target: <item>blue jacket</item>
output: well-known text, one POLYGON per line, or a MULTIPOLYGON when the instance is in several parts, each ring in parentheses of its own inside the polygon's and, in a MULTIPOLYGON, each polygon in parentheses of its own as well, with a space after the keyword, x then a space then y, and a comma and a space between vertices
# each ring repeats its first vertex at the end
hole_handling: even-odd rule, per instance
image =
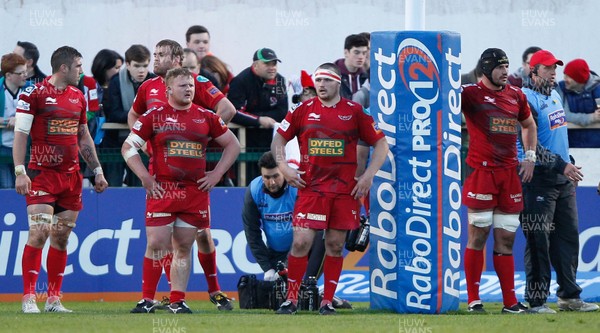
MULTIPOLYGON (((545 95, 529 88, 521 88, 526 96, 531 109, 532 115, 536 122, 537 126, 537 137, 538 145, 537 150, 538 159, 534 172, 534 177, 532 183, 549 185, 563 183, 568 181, 566 177, 562 174, 567 163, 566 161, 570 161, 566 116, 563 108, 562 101, 557 91, 553 89, 550 96, 545 95)), ((520 160, 523 156, 522 148, 518 144, 520 160)))
POLYGON ((274 268, 278 260, 286 257, 288 252, 291 248, 293 238, 292 217, 297 194, 297 189, 286 184, 280 196, 274 197, 264 189, 264 185, 261 175, 253 180, 246 191, 242 216, 246 237, 251 251, 258 263, 264 271, 274 268), (266 245, 262 239, 261 228, 266 237, 266 245))
MULTIPOLYGON (((564 108, 568 122, 582 126, 586 126, 591 124, 593 120, 593 114, 597 108, 595 99, 600 97, 600 77, 592 72, 582 92, 577 92, 566 89, 564 81, 559 82, 558 92, 564 102, 564 108)), ((600 129, 570 129, 568 134, 570 147, 577 148, 600 148, 600 129)))

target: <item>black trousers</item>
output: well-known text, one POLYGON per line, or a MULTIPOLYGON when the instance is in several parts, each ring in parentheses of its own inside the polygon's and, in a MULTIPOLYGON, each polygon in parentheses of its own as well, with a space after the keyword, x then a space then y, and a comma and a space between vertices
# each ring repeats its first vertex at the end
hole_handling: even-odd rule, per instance
POLYGON ((551 271, 551 264, 555 271, 558 285, 557 296, 561 298, 578 298, 582 290, 576 283, 576 273, 578 264, 579 244, 578 217, 574 184, 570 182, 552 185, 552 183, 533 182, 532 184, 523 183, 524 209, 520 216, 521 224, 526 240, 525 259, 526 283, 525 298, 532 307, 543 305, 546 301, 550 291, 551 271))

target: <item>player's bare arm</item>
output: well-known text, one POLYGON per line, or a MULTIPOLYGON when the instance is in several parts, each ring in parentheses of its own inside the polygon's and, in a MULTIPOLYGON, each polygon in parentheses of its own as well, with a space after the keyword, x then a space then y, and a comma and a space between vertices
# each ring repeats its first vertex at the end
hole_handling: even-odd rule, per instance
POLYGON ((140 116, 133 108, 134 107, 131 107, 128 113, 128 117, 127 122, 129 128, 131 129, 140 116))
POLYGON ((27 174, 26 175, 25 162, 26 149, 28 138, 28 134, 20 131, 15 131, 14 139, 13 144, 13 159, 15 167, 15 173, 16 177, 15 182, 15 188, 17 193, 21 195, 25 195, 29 193, 31 189, 31 181, 27 174))
POLYGON ((215 107, 215 110, 216 114, 220 116, 223 121, 227 124, 228 124, 235 115, 236 114, 236 110, 232 103, 226 98, 224 98, 219 101, 215 107))
POLYGON ((15 188, 18 194, 27 195, 31 189, 31 181, 26 173, 25 162, 25 158, 29 134, 35 117, 31 114, 27 114, 18 112, 15 117, 16 117, 14 133, 13 148, 13 163, 15 166, 15 173, 16 177, 15 184, 15 188))
POLYGON ((97 155, 95 150, 95 146, 92 138, 89 132, 86 124, 80 124, 78 134, 78 141, 80 153, 82 157, 89 167, 92 169, 95 176, 95 183, 94 188, 96 192, 101 193, 109 186, 105 178, 97 155))
POLYGON ((383 164, 389 151, 389 147, 387 142, 385 138, 380 138, 374 145, 374 150, 370 161, 368 166, 362 174, 357 179, 357 183, 350 194, 357 199, 365 195, 370 189, 372 185, 374 176, 383 164))
POLYGON ((137 135, 131 132, 122 146, 121 153, 128 166, 141 181, 142 185, 145 189, 148 196, 155 198, 162 198, 165 192, 165 191, 155 179, 148 171, 143 163, 138 151, 141 147, 145 145, 146 141, 142 139, 137 135))
POLYGON ((289 166, 286 159, 285 146, 288 141, 278 133, 276 133, 272 140, 271 150, 274 155, 276 161, 281 173, 291 187, 303 188, 306 186, 306 182, 300 176, 306 172, 294 169, 289 166))
POLYGON ((233 164, 237 158, 241 150, 239 142, 235 135, 229 130, 222 135, 216 138, 215 142, 225 149, 224 150, 221 158, 215 167, 213 171, 207 171, 205 177, 198 180, 199 188, 204 191, 209 191, 220 181, 222 177, 233 164))

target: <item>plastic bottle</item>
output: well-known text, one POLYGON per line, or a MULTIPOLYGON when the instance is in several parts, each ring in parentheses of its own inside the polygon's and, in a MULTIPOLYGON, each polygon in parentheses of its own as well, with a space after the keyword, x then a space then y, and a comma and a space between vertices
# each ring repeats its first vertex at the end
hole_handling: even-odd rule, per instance
POLYGON ((306 287, 305 292, 305 298, 307 302, 306 310, 311 311, 318 311, 320 306, 319 301, 319 292, 316 278, 312 276, 308 278, 306 287))
POLYGON ((357 251, 364 252, 369 243, 370 227, 369 219, 365 217, 364 223, 362 223, 360 228, 359 229, 356 240, 355 245, 355 250, 357 251))

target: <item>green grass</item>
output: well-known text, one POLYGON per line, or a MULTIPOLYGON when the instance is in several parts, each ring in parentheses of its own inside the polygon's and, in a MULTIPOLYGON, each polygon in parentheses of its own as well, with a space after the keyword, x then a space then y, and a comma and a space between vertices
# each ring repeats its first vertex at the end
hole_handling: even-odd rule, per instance
POLYGON ((402 315, 389 312, 368 310, 368 303, 354 303, 355 310, 339 310, 337 316, 320 317, 316 313, 301 312, 293 316, 275 315, 271 310, 244 310, 236 309, 231 312, 219 312, 209 301, 193 301, 188 303, 195 313, 190 315, 174 315, 166 313, 144 314, 132 314, 128 313, 135 303, 83 302, 65 302, 66 306, 76 312, 71 314, 44 313, 27 315, 20 312, 20 303, 0 303, 0 332, 125 332, 130 333, 141 332, 164 333, 221 332, 250 333, 255 332, 279 332, 284 333, 303 332, 361 332, 414 332, 418 333, 479 332, 525 333, 542 332, 546 333, 563 332, 577 333, 584 332, 600 332, 600 313, 559 313, 555 315, 500 315, 501 304, 495 303, 485 305, 489 315, 473 315, 465 312, 466 305, 461 304, 462 311, 444 315, 402 315))

